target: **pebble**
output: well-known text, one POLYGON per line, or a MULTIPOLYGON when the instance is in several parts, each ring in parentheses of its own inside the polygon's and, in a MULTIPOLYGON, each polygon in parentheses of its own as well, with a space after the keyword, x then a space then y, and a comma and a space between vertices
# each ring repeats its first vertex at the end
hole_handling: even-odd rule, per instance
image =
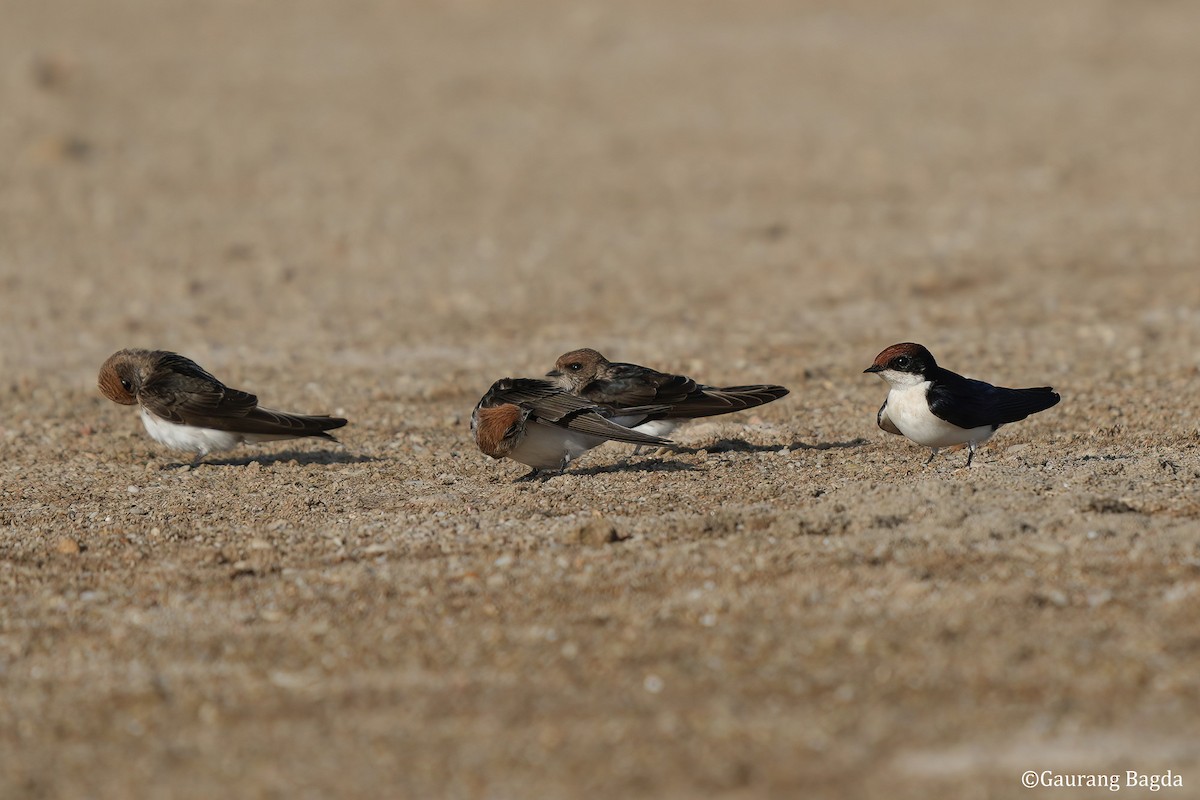
POLYGON ((602 517, 598 517, 589 520, 578 527, 576 534, 579 542, 586 545, 601 546, 622 541, 629 536, 623 536, 614 523, 602 517))

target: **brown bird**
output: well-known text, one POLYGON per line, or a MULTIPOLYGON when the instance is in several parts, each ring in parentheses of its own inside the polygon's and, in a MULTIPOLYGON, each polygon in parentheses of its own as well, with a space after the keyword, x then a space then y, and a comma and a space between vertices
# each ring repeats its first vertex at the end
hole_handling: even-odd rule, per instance
POLYGON ((125 349, 113 354, 102 364, 98 381, 100 391, 111 400, 122 405, 138 405, 145 429, 153 439, 173 449, 197 453, 196 462, 211 452, 228 450, 240 444, 305 437, 314 437, 337 441, 325 431, 347 425, 347 420, 337 417, 296 415, 261 408, 255 395, 227 387, 193 361, 174 352, 125 349))
POLYGON ((562 355, 547 376, 558 386, 582 397, 624 411, 611 418, 613 422, 651 435, 665 436, 687 420, 730 413, 760 406, 786 396, 790 390, 778 385, 758 385, 715 387, 700 384, 689 377, 665 373, 634 364, 609 361, 595 349, 583 348, 562 355), (634 409, 647 404, 667 406, 666 412, 652 419, 634 409))
MULTIPOLYGON (((494 383, 472 412, 471 429, 476 443, 483 453, 497 459, 508 457, 533 468, 525 478, 531 478, 544 470, 564 470, 570 462, 587 451, 609 440, 645 445, 666 445, 668 440, 629 429, 611 421, 617 410, 570 393, 547 381, 537 379, 505 378, 494 383)), ((648 419, 667 411, 665 406, 646 406, 627 410, 648 419)))

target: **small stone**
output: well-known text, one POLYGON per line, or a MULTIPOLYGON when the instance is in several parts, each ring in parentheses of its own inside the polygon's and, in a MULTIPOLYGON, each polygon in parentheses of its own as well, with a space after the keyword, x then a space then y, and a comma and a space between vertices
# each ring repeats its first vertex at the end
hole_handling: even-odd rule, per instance
POLYGON ((1069 598, 1062 590, 1050 589, 1034 595, 1034 601, 1039 605, 1052 605, 1059 608, 1066 607, 1069 603, 1069 598))
POLYGON ((80 545, 72 537, 60 537, 56 544, 56 550, 60 553, 70 555, 78 554, 82 551, 80 545))
POLYGON ((602 517, 596 517, 582 524, 577 530, 578 541, 582 544, 596 546, 601 546, 622 541, 629 536, 623 536, 614 523, 602 517))

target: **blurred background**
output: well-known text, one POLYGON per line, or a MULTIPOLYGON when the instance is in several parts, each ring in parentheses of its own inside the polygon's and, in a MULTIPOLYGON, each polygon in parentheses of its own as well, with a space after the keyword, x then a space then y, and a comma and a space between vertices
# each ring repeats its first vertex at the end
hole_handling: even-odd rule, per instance
POLYGON ((0 796, 656 797, 1035 797, 1019 786, 1020 771, 1184 770, 1192 793, 1198 777, 1196 484, 1200 470, 1200 4, 1190 0, 735 2, 0 0, 0 745, 0 796), (510 483, 522 470, 480 455, 466 431, 472 406, 497 377, 544 374, 561 352, 583 346, 716 384, 783 383, 793 391, 784 401, 685 430, 684 453, 633 458, 611 445, 568 474, 537 485, 510 483), (266 446, 190 471, 145 435, 135 414, 95 391, 98 365, 123 346, 175 349, 274 408, 349 416, 341 445, 266 446), (1064 402, 998 435, 968 471, 874 427, 885 386, 861 372, 887 344, 922 341, 947 367, 1005 385, 1055 385, 1064 402))
POLYGON ((310 361, 418 372, 448 362, 468 367, 476 382, 545 365, 565 349, 590 343, 624 359, 783 356, 856 368, 892 341, 912 339, 965 354, 1036 346, 1049 367, 1065 368, 1097 342, 1116 347, 1124 333, 1116 322, 1174 328, 1181 366, 1196 366, 1200 173, 1200 76, 1195 45, 1200 9, 1190 2, 918 3, 422 3, 57 2, 6 0, 0 6, 0 288, 4 299, 2 365, 10 374, 56 369, 82 382, 111 350, 136 345, 176 349, 214 367, 310 361))

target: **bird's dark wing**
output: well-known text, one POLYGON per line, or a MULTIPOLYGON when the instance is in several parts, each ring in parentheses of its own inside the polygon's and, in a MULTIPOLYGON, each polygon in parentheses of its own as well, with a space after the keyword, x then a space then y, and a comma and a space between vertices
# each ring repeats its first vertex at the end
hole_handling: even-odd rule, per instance
POLYGON ((584 398, 569 394, 554 384, 540 379, 514 378, 505 378, 495 382, 479 402, 479 407, 488 408, 508 404, 529 408, 538 407, 546 419, 553 421, 575 410, 591 407, 595 404, 584 398))
POLYGON ((898 435, 904 435, 891 420, 887 413, 887 401, 885 400, 877 414, 877 423, 878 427, 887 432, 898 435))
POLYGON ((593 401, 625 409, 630 406, 648 404, 670 406, 665 418, 689 419, 723 414, 763 405, 788 394, 787 388, 775 385, 756 385, 725 387, 713 387, 701 385, 689 377, 664 373, 634 364, 616 363, 608 365, 605 376, 592 381, 581 390, 582 395, 593 401))
POLYGON ((299 437, 312 436, 334 440, 336 439, 325 431, 341 427, 347 424, 347 420, 326 415, 298 415, 261 408, 255 408, 245 415, 241 416, 207 417, 199 416, 187 417, 186 424, 245 434, 285 437, 299 437))
MULTIPOLYGON (((535 379, 504 379, 495 383, 480 402, 481 407, 490 407, 507 403, 531 410, 529 419, 534 422, 555 425, 590 435, 637 444, 668 444, 668 440, 634 431, 612 422, 607 418, 615 413, 613 408, 567 392, 549 382, 535 379)), ((660 406, 640 406, 630 409, 633 413, 645 413, 650 418, 661 418, 667 408, 660 406)))
POLYGON ((746 386, 720 387, 699 386, 685 398, 671 405, 667 418, 672 419, 690 419, 730 413, 760 406, 786 396, 790 391, 784 387, 775 385, 750 385, 746 386))
MULTIPOLYGON (((552 424, 582 433, 607 439, 635 444, 650 445, 661 445, 670 444, 670 440, 632 430, 615 423, 593 410, 586 410, 568 415, 556 421, 547 421, 540 413, 535 407, 533 421, 542 424, 552 424)), ((656 407, 637 407, 636 411, 654 410, 656 407)))
POLYGON ((581 389, 581 395, 596 402, 620 407, 650 404, 674 404, 682 402, 698 390, 696 382, 685 376, 666 374, 638 365, 623 363, 607 364, 605 376, 596 378, 581 389))
POLYGON ((244 417, 256 408, 258 398, 254 395, 227 387, 193 361, 177 354, 164 352, 160 357, 150 378, 139 390, 138 400, 159 417, 181 424, 200 424, 196 420, 203 418, 229 418, 244 417))
POLYGON ((180 355, 164 351, 160 353, 152 377, 140 388, 138 400, 153 413, 171 422, 244 434, 286 437, 314 436, 333 439, 326 431, 347 425, 346 419, 320 415, 296 415, 258 407, 256 395, 228 387, 194 362, 180 355))
POLYGON ((984 382, 966 378, 939 368, 939 374, 933 380, 927 396, 931 410, 937 417, 959 427, 967 429, 984 426, 997 426, 1018 421, 1057 404, 1061 397, 1049 387, 1014 389, 993 386, 984 382))

